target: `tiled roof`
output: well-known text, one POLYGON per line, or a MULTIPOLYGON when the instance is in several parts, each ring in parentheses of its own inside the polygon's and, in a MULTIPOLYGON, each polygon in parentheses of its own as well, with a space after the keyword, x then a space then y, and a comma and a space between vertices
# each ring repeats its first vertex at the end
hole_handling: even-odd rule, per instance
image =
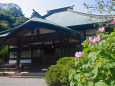
POLYGON ((45 19, 46 19, 55 23, 66 26, 70 26, 81 25, 94 23, 105 22, 108 20, 109 20, 115 17, 115 15, 99 15, 91 14, 83 13, 71 10, 67 10, 67 11, 55 13, 46 17, 45 19))

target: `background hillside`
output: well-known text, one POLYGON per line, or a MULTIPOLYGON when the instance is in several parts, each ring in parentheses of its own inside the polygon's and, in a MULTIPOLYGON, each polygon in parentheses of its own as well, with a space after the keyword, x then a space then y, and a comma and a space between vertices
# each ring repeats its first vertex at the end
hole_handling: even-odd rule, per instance
POLYGON ((21 8, 17 5, 12 3, 10 3, 8 4, 0 3, 0 32, 6 30, 10 29, 23 23, 29 19, 27 18, 23 15, 21 8))

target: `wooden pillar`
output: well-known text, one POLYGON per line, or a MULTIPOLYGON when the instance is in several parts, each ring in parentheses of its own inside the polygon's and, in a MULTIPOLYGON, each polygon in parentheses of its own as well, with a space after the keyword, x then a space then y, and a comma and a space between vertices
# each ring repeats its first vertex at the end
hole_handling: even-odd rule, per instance
POLYGON ((40 34, 40 29, 41 28, 37 27, 37 36, 41 35, 40 34))
POLYGON ((83 31, 84 39, 85 41, 86 39, 86 31, 83 31))
POLYGON ((33 65, 33 60, 34 50, 32 44, 30 45, 31 51, 31 70, 33 65))
POLYGON ((21 44, 19 38, 17 41, 17 53, 16 66, 16 73, 19 73, 20 71, 20 64, 21 52, 21 44))

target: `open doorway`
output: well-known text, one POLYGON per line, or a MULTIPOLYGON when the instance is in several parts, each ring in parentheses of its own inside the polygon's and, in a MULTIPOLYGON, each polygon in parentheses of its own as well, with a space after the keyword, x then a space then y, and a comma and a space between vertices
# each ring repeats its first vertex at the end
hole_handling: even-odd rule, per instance
POLYGON ((45 47, 44 45, 43 52, 43 63, 46 65, 51 65, 56 63, 55 49, 52 45, 46 45, 45 47))

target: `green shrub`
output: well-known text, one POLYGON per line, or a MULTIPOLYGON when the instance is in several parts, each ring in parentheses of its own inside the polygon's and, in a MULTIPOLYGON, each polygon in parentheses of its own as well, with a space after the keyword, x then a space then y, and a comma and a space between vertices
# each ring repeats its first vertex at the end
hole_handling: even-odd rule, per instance
MULTIPOLYGON (((83 42, 83 46, 85 47, 83 50, 83 55, 79 56, 81 57, 76 57, 76 61, 75 63, 77 67, 78 68, 72 69, 74 70, 70 72, 69 81, 70 79, 70 86, 115 86, 115 29, 114 27, 114 32, 112 32, 109 34, 108 34, 105 32, 102 33, 98 32, 98 34, 101 38, 101 39, 94 43, 92 41, 88 40, 87 40, 83 42)), ((115 28, 115 25, 114 26, 115 28)))
POLYGON ((61 72, 61 81, 60 79, 61 84, 65 85, 69 85, 69 73, 72 68, 73 67, 69 67, 68 65, 64 65, 66 66, 63 66, 63 68, 61 72))
POLYGON ((68 65, 72 66, 73 64, 73 67, 75 63, 74 60, 75 62, 75 57, 62 57, 64 58, 60 58, 58 62, 57 60, 57 64, 60 65, 60 64, 63 65, 68 65))
POLYGON ((46 81, 48 84, 49 85, 55 85, 53 86, 58 85, 68 85, 69 83, 69 77, 68 79, 69 75, 69 71, 73 68, 75 67, 75 58, 73 57, 64 57, 60 59, 59 58, 59 62, 58 60, 56 65, 52 65, 49 69, 46 74, 46 81))
POLYGON ((63 65, 52 65, 49 69, 46 74, 46 81, 48 84, 49 85, 59 84, 61 79, 61 74, 63 67, 63 65))

